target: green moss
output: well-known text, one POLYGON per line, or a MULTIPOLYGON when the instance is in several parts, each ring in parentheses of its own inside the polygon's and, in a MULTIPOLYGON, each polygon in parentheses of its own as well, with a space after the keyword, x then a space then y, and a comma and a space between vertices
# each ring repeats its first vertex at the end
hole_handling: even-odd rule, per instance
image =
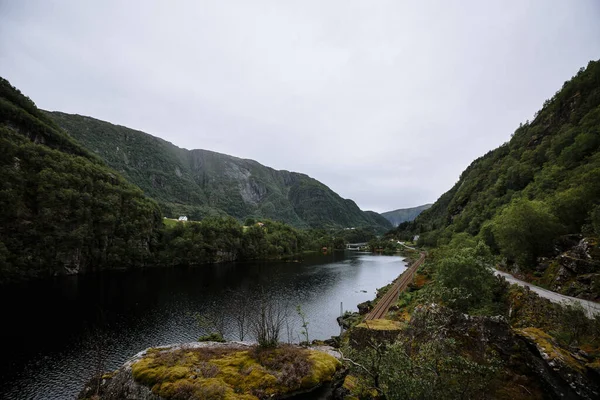
POLYGON ((366 384, 363 379, 350 374, 345 377, 342 387, 347 390, 350 394, 344 398, 347 400, 372 399, 378 398, 378 392, 373 388, 366 384))
POLYGON ((372 320, 366 321, 356 326, 359 328, 363 328, 375 330, 384 330, 388 331, 401 330, 403 326, 400 322, 384 319, 376 319, 372 320))
POLYGON ((111 371, 113 372, 108 372, 103 374, 102 377, 102 379, 112 379, 117 371, 111 371))
POLYGON ((301 386, 308 387, 315 386, 323 382, 331 381, 336 371, 341 365, 340 361, 334 357, 323 352, 310 350, 309 358, 313 364, 311 374, 303 380, 303 385, 301 386))
POLYGON ((571 368, 580 372, 584 371, 583 365, 578 361, 567 351, 558 346, 550 335, 537 328, 529 327, 530 328, 517 329, 517 332, 530 339, 535 343, 539 350, 543 352, 550 361, 559 361, 571 368))
POLYGON ((132 365, 132 372, 135 380, 152 388, 154 393, 164 398, 217 399, 238 399, 245 400, 284 395, 299 389, 309 389, 323 382, 331 380, 340 363, 336 358, 322 352, 288 346, 270 350, 242 350, 233 348, 216 350, 209 348, 170 350, 152 349, 148 351, 146 356, 132 365))

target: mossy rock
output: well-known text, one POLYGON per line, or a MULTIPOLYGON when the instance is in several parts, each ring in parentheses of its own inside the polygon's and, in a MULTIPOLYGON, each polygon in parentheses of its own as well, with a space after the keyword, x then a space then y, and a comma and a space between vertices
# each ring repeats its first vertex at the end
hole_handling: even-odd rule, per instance
POLYGON ((378 398, 378 392, 373 388, 369 385, 365 383, 363 378, 360 378, 354 375, 349 374, 345 378, 342 387, 346 392, 348 394, 343 398, 346 400, 373 399, 378 398))
POLYGON ((132 377, 138 382, 151 388, 153 394, 166 399, 178 398, 197 399, 251 400, 265 398, 279 398, 296 392, 309 390, 331 380, 341 364, 339 360, 326 352, 286 345, 273 349, 262 350, 255 347, 211 347, 167 349, 151 349, 141 358, 131 365, 132 377))
POLYGON ((576 359, 574 355, 568 351, 560 347, 550 335, 537 328, 531 327, 521 329, 516 329, 517 333, 533 342, 544 359, 551 365, 561 364, 580 373, 584 371, 584 365, 580 360, 576 359))
POLYGON ((350 344, 356 348, 362 348, 372 342, 384 342, 391 343, 397 338, 402 329, 404 329, 405 324, 398 321, 395 321, 383 319, 376 319, 374 320, 364 321, 349 331, 350 333, 350 344))

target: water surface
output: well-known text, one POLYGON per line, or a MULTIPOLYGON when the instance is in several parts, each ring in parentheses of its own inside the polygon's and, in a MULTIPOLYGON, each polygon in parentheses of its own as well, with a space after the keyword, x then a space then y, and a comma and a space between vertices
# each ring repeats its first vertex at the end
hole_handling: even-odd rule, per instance
POLYGON ((333 255, 310 257, 299 263, 248 263, 209 265, 196 268, 182 269, 159 268, 141 271, 111 272, 90 275, 66 277, 2 287, 0 295, 0 309, 2 318, 3 358, 0 368, 0 399, 67 399, 75 397, 84 383, 95 370, 115 370, 130 356, 148 347, 195 340, 205 332, 195 321, 193 314, 216 314, 225 316, 227 339, 239 339, 232 317, 236 312, 235 296, 242 296, 255 300, 259 297, 268 298, 275 306, 288 309, 289 325, 282 333, 281 340, 298 342, 301 326, 295 307, 299 304, 308 318, 309 339, 325 339, 340 333, 336 321, 342 301, 345 310, 356 311, 356 304, 374 298, 376 288, 389 283, 406 268, 401 257, 348 252, 333 255))

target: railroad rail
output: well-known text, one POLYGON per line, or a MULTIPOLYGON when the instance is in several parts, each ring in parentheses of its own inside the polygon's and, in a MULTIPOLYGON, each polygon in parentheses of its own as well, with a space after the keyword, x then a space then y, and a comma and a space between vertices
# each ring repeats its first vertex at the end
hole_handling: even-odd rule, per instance
POLYGON ((383 319, 388 311, 390 306, 396 301, 400 292, 405 290, 412 281, 416 271, 425 259, 425 254, 423 251, 420 258, 416 261, 395 280, 392 286, 377 303, 374 308, 365 318, 365 320, 383 319))

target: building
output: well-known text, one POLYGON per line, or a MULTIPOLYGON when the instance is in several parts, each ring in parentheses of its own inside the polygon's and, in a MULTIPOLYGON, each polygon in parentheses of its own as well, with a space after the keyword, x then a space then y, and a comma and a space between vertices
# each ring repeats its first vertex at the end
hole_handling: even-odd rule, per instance
POLYGON ((188 220, 187 216, 179 216, 178 221, 188 221, 188 220))

